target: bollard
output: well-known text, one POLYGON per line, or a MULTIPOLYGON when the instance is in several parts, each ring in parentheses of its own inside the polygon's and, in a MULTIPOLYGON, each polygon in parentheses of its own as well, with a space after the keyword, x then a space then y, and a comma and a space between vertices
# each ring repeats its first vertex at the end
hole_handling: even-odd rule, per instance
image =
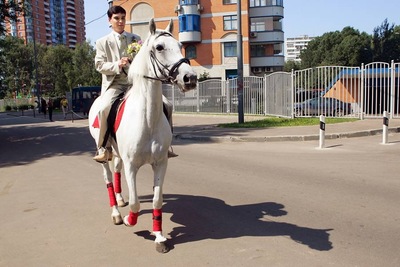
POLYGON ((382 140, 382 144, 387 144, 388 142, 388 132, 389 120, 387 111, 384 111, 383 118, 383 125, 382 140))
POLYGON ((320 115, 320 129, 319 144, 319 148, 321 149, 325 147, 325 117, 324 115, 320 115))

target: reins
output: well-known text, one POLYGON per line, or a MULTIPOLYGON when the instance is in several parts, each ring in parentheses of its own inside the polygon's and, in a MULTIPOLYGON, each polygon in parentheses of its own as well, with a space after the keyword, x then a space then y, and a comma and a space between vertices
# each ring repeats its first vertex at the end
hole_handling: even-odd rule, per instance
MULTIPOLYGON (((186 58, 182 58, 174 64, 173 64, 171 68, 169 68, 169 66, 162 64, 155 54, 154 51, 150 51, 150 59, 153 69, 155 77, 147 76, 148 75, 143 76, 143 77, 148 79, 162 81, 160 82, 167 83, 173 83, 174 79, 173 75, 177 70, 180 66, 181 64, 185 63, 190 65, 190 61, 186 58), (157 73, 157 71, 163 75, 163 77, 159 77, 157 73)), ((162 33, 155 38, 157 38, 163 35, 168 35, 172 36, 172 35, 166 32, 162 33)))

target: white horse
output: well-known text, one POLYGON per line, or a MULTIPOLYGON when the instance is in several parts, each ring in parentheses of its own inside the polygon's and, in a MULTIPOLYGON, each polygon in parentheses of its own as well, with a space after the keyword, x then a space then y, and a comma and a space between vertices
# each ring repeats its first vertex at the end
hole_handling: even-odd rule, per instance
MULTIPOLYGON (((144 42, 139 52, 134 59, 129 70, 128 79, 132 82, 132 86, 125 96, 125 107, 116 136, 116 141, 110 137, 115 156, 115 183, 112 182, 112 173, 108 164, 102 164, 104 177, 108 189, 112 211, 112 219, 115 224, 124 224, 128 226, 134 226, 137 222, 140 206, 136 185, 136 178, 139 168, 146 164, 151 164, 154 173, 153 222, 153 232, 155 236, 156 247, 159 252, 168 252, 169 248, 166 244, 167 239, 162 235, 162 216, 163 194, 162 189, 168 161, 167 153, 172 141, 172 132, 166 117, 163 113, 162 88, 162 82, 175 83, 183 93, 197 87, 197 75, 193 70, 188 59, 184 58, 181 52, 181 45, 172 35, 173 26, 172 19, 165 30, 158 30, 152 18, 150 22, 150 32, 148 37, 144 42), (117 206, 124 206, 125 202, 121 194, 120 177, 121 166, 123 165, 129 191, 129 215, 123 218, 117 206)), ((97 144, 99 131, 92 126, 98 113, 100 102, 96 100, 89 111, 89 125, 90 131, 97 144)))

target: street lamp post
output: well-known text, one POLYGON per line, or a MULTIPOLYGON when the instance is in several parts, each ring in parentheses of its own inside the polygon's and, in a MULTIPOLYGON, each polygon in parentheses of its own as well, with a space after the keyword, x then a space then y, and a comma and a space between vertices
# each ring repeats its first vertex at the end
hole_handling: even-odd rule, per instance
POLYGON ((237 34, 237 76, 238 74, 237 80, 237 84, 238 104, 238 123, 244 123, 243 99, 243 60, 242 33, 241 12, 241 0, 237 0, 237 29, 238 27, 237 34))
POLYGON ((113 6, 113 0, 107 0, 110 8, 111 7, 113 6))

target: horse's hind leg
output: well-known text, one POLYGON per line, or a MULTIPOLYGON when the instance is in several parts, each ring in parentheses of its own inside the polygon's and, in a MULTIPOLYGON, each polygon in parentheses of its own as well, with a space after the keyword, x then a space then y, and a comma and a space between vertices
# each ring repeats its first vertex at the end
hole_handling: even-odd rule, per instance
POLYGON ((111 216, 112 220, 115 225, 119 225, 123 223, 121 214, 120 213, 118 209, 117 202, 114 191, 114 186, 112 182, 112 174, 109 166, 108 163, 104 163, 106 164, 102 164, 103 168, 103 172, 104 180, 105 180, 109 196, 110 207, 112 208, 112 212, 111 216))
POLYGON ((125 202, 125 201, 122 195, 121 180, 121 176, 122 162, 121 158, 117 157, 114 157, 114 190, 117 203, 119 207, 124 207, 129 203, 125 202))
POLYGON ((152 166, 154 174, 154 185, 153 208, 153 232, 156 238, 155 240, 156 246, 156 250, 161 253, 167 253, 170 249, 166 243, 167 239, 162 235, 162 215, 163 195, 163 191, 162 191, 164 179, 166 173, 167 165, 167 159, 164 162, 153 165, 152 166))

